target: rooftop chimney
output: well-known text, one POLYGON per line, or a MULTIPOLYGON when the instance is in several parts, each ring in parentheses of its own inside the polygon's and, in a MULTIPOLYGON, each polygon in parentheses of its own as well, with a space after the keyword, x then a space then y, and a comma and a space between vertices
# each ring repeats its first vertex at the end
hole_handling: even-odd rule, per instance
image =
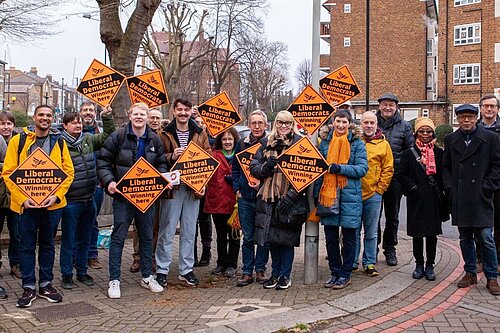
POLYGON ((32 73, 36 75, 37 75, 37 67, 31 67, 30 72, 31 73, 32 73))

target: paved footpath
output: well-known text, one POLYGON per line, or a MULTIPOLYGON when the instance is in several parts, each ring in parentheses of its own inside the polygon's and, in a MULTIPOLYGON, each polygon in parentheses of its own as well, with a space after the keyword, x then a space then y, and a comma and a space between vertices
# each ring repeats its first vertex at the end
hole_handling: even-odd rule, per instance
MULTIPOLYGON (((211 275, 210 271, 215 263, 209 267, 195 268, 195 273, 203 283, 197 287, 188 287, 177 279, 176 261, 174 261, 167 288, 163 293, 153 294, 139 286, 140 275, 128 272, 132 259, 132 241, 127 240, 123 258, 122 275, 122 299, 112 300, 107 297, 107 268, 89 271, 97 283, 92 288, 81 285, 70 291, 64 291, 59 287, 61 282, 57 254, 54 272, 55 286, 64 293, 64 302, 52 305, 39 297, 28 310, 16 308, 15 303, 21 292, 20 281, 8 275, 5 260, 0 284, 8 289, 9 299, 0 301, 0 332, 222 332, 302 332, 342 332, 397 332, 401 331, 420 332, 500 332, 500 297, 491 296, 486 289, 484 276, 476 287, 458 290, 456 284, 462 273, 462 264, 457 239, 440 238, 436 268, 437 280, 433 282, 412 279, 411 274, 414 267, 411 251, 411 240, 401 232, 398 248, 399 266, 390 268, 381 261, 377 266, 381 275, 372 279, 360 271, 353 274, 352 285, 343 290, 337 291, 324 288, 323 283, 329 276, 326 262, 323 236, 320 240, 320 281, 313 285, 303 285, 303 247, 296 249, 291 288, 283 291, 265 290, 257 283, 241 288, 235 287, 235 280, 211 275)), ((107 264, 107 251, 100 250, 101 261, 107 264)))

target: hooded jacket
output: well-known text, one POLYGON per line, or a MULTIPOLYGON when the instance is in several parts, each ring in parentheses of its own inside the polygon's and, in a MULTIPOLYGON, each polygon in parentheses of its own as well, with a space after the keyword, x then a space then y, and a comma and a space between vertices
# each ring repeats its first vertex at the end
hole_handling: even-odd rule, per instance
MULTIPOLYGON (((11 194, 11 198, 10 209, 17 213, 22 214, 24 209, 23 204, 28 198, 14 183, 9 177, 21 163, 27 159, 31 147, 36 141, 36 135, 34 131, 34 127, 30 126, 23 129, 26 134, 26 140, 22 150, 18 156, 19 143, 22 134, 12 137, 9 143, 3 168, 2 175, 7 187, 11 194)), ((67 176, 54 193, 58 199, 55 204, 47 208, 47 210, 54 210, 65 207, 67 203, 65 196, 74 178, 74 171, 72 162, 66 142, 63 139, 62 152, 60 146, 57 142, 61 135, 59 131, 51 129, 49 133, 50 152, 49 157, 61 170, 65 172, 67 176)))

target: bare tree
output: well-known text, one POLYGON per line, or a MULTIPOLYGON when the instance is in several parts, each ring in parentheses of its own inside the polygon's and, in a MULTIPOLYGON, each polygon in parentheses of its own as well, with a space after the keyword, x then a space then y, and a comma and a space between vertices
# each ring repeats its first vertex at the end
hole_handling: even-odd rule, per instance
POLYGON ((287 83, 287 71, 288 65, 286 56, 287 50, 287 46, 281 42, 268 42, 260 36, 255 36, 251 39, 247 39, 246 43, 249 47, 249 51, 241 58, 242 95, 246 105, 246 114, 253 109, 258 108, 266 112, 271 112, 275 111, 276 101, 281 100, 282 95, 286 95, 285 90, 287 83))
POLYGON ((303 59, 299 64, 296 69, 295 74, 295 78, 297 81, 299 85, 299 90, 301 91, 309 84, 311 84, 312 80, 312 69, 311 60, 309 59, 303 59))
MULTIPOLYGON (((112 67, 127 76, 133 75, 135 62, 137 57, 140 45, 157 9, 162 0, 138 0, 134 1, 126 0, 96 0, 99 7, 100 15, 100 32, 101 40, 105 45, 109 55, 111 66, 112 67), (120 17, 120 13, 124 6, 132 6, 136 4, 123 30, 120 17)), ((126 120, 126 109, 129 107, 130 103, 125 87, 122 87, 119 93, 113 102, 113 109, 118 122, 126 120)))
POLYGON ((0 0, 0 36, 8 40, 23 42, 36 38, 49 36, 55 33, 53 29, 55 24, 59 19, 53 14, 57 12, 57 7, 62 2, 55 0, 0 0))
POLYGON ((190 83, 182 82, 183 72, 188 66, 194 66, 198 69, 192 73, 199 75, 202 69, 200 67, 201 59, 206 58, 212 48, 210 42, 210 38, 205 39, 204 22, 208 14, 208 10, 204 9, 200 15, 192 6, 180 1, 170 1, 168 4, 159 6, 162 18, 163 16, 164 26, 162 32, 155 32, 151 26, 143 41, 142 46, 146 56, 151 59, 156 68, 161 69, 170 97, 180 97, 184 95, 186 87, 190 83), (156 37, 158 33, 166 34, 168 46, 166 51, 162 52, 161 48, 156 37), (191 41, 186 40, 189 34, 191 41), (196 25, 196 30, 192 28, 196 25))

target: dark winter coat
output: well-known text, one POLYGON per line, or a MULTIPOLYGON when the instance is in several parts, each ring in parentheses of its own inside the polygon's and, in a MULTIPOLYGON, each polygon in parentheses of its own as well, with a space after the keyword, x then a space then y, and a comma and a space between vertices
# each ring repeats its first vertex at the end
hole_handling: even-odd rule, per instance
MULTIPOLYGON (((365 176, 368 170, 367 154, 365 144, 360 138, 356 137, 349 130, 348 137, 351 153, 347 164, 340 164, 340 170, 339 175, 343 175, 347 177, 347 184, 344 188, 340 190, 340 196, 339 200, 340 206, 340 214, 321 218, 321 224, 326 225, 340 226, 346 228, 359 228, 361 225, 362 203, 362 189, 361 178, 365 176)), ((327 158, 329 146, 334 131, 332 130, 326 140, 322 140, 318 149, 323 156, 327 158)), ((323 180, 323 176, 316 181, 314 188, 314 197, 318 198, 323 180)))
MULTIPOLYGON (((420 237, 435 236, 442 233, 441 224, 442 224, 439 204, 439 199, 435 190, 431 187, 429 178, 420 164, 416 159, 410 148, 403 153, 401 160, 400 167, 396 176, 400 182, 403 192, 407 197, 407 234, 412 237, 420 237)), ((437 173, 431 176, 436 182, 439 191, 443 192, 442 173, 442 167, 443 150, 434 145, 434 151, 437 173)), ((414 149, 420 157, 421 153, 415 144, 414 149)))
POLYGON ((494 219, 493 193, 500 188, 500 136, 479 126, 478 125, 476 134, 467 147, 459 129, 445 137, 445 148, 443 160, 443 178, 444 190, 449 196, 451 202, 452 224, 461 227, 493 227, 494 219))
MULTIPOLYGON (((112 182, 118 182, 137 161, 138 137, 131 131, 130 122, 124 129, 120 129, 114 132, 106 140, 100 151, 97 162, 97 172, 100 180, 104 185, 105 191, 114 198, 124 201, 126 200, 123 196, 117 193, 111 195, 108 191, 108 185, 112 182), (120 142, 121 139, 119 135, 120 130, 125 130, 125 134, 123 137, 123 142, 120 142)), ((166 159, 161 139, 147 126, 145 134, 146 138, 145 154, 144 158, 160 173, 168 172, 166 159)))
MULTIPOLYGON (((302 229, 302 225, 306 219, 293 219, 292 223, 280 223, 276 216, 276 202, 266 202, 257 197, 256 208, 255 226, 254 237, 254 242, 258 245, 273 244, 298 247, 300 244, 300 237, 302 229)), ((251 174, 262 181, 268 176, 263 173, 262 166, 267 160, 263 153, 267 146, 267 137, 259 141, 262 145, 254 156, 250 166, 251 174)), ((309 211, 307 199, 305 193, 301 193, 299 201, 291 208, 295 212, 309 211)), ((292 145, 302 137, 295 135, 291 144, 292 145)), ((275 172, 280 172, 277 167, 275 172)))
POLYGON ((211 155, 220 163, 215 173, 207 184, 205 195, 204 212, 211 214, 232 214, 236 200, 236 196, 232 188, 232 183, 225 179, 225 176, 231 176, 231 163, 230 165, 221 150, 214 150, 211 155))
POLYGON ((391 147, 394 159, 394 166, 396 171, 402 154, 407 149, 413 147, 415 141, 411 124, 402 118, 398 110, 397 110, 392 118, 385 120, 381 115, 380 109, 376 114, 377 116, 378 126, 383 132, 387 141, 388 141, 391 147))

